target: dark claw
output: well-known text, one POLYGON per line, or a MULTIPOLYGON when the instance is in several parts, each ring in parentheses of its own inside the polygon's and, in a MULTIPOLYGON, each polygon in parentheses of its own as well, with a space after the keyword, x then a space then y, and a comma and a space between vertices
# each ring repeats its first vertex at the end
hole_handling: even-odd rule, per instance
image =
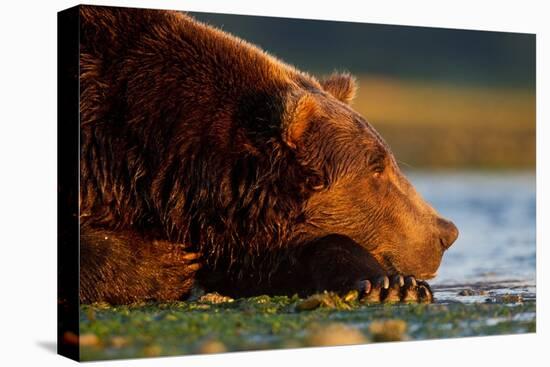
POLYGON ((373 287, 370 293, 368 293, 364 299, 367 303, 379 303, 381 300, 381 292, 380 288, 377 288, 373 287))
POLYGON ((370 303, 378 303, 382 302, 391 303, 401 302, 408 303, 414 302, 429 303, 433 301, 433 294, 431 289, 427 282, 420 280, 417 281, 414 276, 410 276, 404 277, 400 274, 392 276, 391 280, 386 276, 380 276, 371 281, 367 280, 360 282, 359 287, 360 293, 363 294, 363 301, 370 303))
POLYGON ((193 263, 189 265, 188 264, 187 268, 189 271, 193 271, 194 272, 199 270, 202 266, 202 264, 198 263, 193 263))
POLYGON ((417 291, 415 288, 407 288, 403 290, 401 301, 405 303, 414 303, 418 302, 419 299, 417 291))
POLYGON ((425 303, 429 303, 433 302, 433 293, 430 287, 427 282, 423 281, 419 281, 418 284, 418 291, 419 301, 425 303))
POLYGON ((392 278, 391 285, 386 293, 384 298, 384 302, 392 303, 396 303, 400 301, 401 299, 401 287, 403 286, 404 282, 403 278, 401 275, 397 275, 393 277, 392 278))
POLYGON ((359 282, 358 290, 360 295, 367 295, 371 292, 372 288, 372 283, 368 280, 364 280, 359 282))
POLYGON ((364 292, 367 294, 371 292, 372 288, 372 283, 368 280, 367 280, 363 283, 365 283, 365 288, 364 292))
POLYGON ((195 260, 200 258, 200 254, 196 253, 187 253, 181 257, 182 260, 189 261, 195 260))
POLYGON ((396 275, 394 275, 392 279, 392 286, 398 285, 397 286, 400 288, 404 286, 404 279, 402 275, 398 274, 396 275))
POLYGON ((376 278, 373 282, 371 286, 371 291, 366 294, 365 301, 369 303, 378 303, 382 301, 383 297, 383 290, 389 287, 389 280, 387 276, 383 276, 376 278))
POLYGON ((426 281, 420 280, 418 282, 418 286, 423 286, 430 292, 428 293, 432 293, 431 287, 429 285, 426 281))
POLYGON ((378 278, 376 284, 382 288, 384 289, 388 289, 390 284, 389 278, 387 276, 383 276, 378 278))
POLYGON ((415 277, 411 276, 407 276, 405 279, 405 285, 408 287, 416 287, 417 283, 415 277))

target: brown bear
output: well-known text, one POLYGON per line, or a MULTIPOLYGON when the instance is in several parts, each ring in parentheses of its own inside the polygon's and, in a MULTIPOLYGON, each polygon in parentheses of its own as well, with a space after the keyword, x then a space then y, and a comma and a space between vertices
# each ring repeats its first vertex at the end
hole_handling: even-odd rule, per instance
POLYGON ((185 299, 194 285, 232 296, 308 294, 324 290, 343 292, 355 289, 371 301, 407 300, 430 301, 433 295, 425 280, 434 277, 444 252, 457 239, 458 229, 423 200, 401 172, 390 149, 373 127, 349 106, 356 89, 354 80, 349 74, 336 74, 320 81, 269 55, 255 46, 179 12, 107 7, 81 6, 80 11, 80 220, 80 302, 106 301, 115 304, 147 300, 164 301, 185 299))

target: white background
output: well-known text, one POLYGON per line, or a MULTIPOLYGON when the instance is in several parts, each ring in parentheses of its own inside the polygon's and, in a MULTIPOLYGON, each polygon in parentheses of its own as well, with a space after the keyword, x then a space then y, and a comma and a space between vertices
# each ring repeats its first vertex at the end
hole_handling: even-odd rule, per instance
MULTIPOLYGON (((77 4, 71 1, 5 1, 0 12, 0 209, 0 336, 0 364, 4 366, 31 365, 68 365, 74 363, 55 354, 56 312, 56 12, 77 4)), ((145 365, 234 366, 308 365, 331 366, 352 363, 367 366, 405 365, 440 366, 491 365, 514 366, 547 363, 549 339, 548 305, 548 253, 544 247, 549 235, 548 195, 542 188, 549 188, 548 147, 544 142, 548 138, 549 106, 550 35, 544 1, 395 1, 320 1, 246 0, 135 1, 88 1, 92 4, 117 5, 262 15, 460 28, 537 33, 537 273, 537 334, 515 336, 483 337, 417 342, 393 343, 348 347, 316 348, 294 350, 135 360, 95 363, 117 366, 145 365)))

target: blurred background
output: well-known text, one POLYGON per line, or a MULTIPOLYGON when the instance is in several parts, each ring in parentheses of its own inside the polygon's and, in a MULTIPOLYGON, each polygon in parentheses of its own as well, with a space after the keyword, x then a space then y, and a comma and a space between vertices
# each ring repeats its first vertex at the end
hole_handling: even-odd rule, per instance
POLYGON ((359 90, 353 106, 372 123, 390 145, 404 168, 473 169, 535 169, 535 35, 403 26, 217 14, 189 13, 195 17, 258 45, 278 58, 318 77, 337 71, 351 71, 359 80, 359 90))

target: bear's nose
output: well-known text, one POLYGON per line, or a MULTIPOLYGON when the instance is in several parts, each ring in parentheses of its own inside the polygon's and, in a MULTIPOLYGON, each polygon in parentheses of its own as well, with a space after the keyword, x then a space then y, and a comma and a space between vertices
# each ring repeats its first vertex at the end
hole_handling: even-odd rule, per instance
POLYGON ((456 240, 459 234, 458 228, 456 227, 454 223, 448 220, 442 218, 438 218, 437 223, 439 228, 440 234, 440 241, 442 246, 445 250, 449 248, 456 240))

